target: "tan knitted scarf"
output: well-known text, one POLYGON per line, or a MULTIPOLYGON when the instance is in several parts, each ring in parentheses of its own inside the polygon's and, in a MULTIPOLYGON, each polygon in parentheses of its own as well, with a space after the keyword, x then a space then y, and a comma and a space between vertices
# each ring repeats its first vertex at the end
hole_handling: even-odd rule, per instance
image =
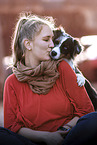
POLYGON ((57 70, 57 66, 60 61, 49 60, 49 61, 40 62, 42 63, 35 68, 28 67, 24 65, 20 62, 17 63, 17 67, 13 67, 13 72, 18 80, 21 82, 27 82, 29 85, 31 89, 34 93, 41 94, 47 94, 53 86, 55 83, 55 82, 59 76, 59 72, 57 70))

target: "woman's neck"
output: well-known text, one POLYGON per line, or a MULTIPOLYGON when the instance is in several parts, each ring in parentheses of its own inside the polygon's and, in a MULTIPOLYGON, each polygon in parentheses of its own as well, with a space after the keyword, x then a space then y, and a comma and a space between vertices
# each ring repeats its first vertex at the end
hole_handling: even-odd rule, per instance
POLYGON ((38 62, 36 58, 35 60, 34 56, 33 58, 30 53, 26 53, 25 56, 25 64, 26 66, 34 68, 40 64, 39 60, 38 62))

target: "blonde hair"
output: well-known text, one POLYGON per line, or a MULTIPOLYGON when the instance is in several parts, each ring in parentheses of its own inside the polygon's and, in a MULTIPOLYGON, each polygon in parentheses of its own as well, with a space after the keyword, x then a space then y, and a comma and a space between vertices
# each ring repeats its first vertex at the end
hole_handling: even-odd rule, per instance
POLYGON ((16 24, 14 32, 12 38, 11 44, 13 59, 13 65, 16 66, 17 62, 22 60, 24 64, 24 58, 25 48, 23 44, 24 37, 25 38, 29 39, 27 40, 32 40, 34 39, 36 34, 38 34, 41 30, 43 25, 48 25, 53 31, 54 27, 54 19, 51 17, 38 17, 40 16, 25 13, 21 13, 23 14, 20 14, 19 18, 16 24))

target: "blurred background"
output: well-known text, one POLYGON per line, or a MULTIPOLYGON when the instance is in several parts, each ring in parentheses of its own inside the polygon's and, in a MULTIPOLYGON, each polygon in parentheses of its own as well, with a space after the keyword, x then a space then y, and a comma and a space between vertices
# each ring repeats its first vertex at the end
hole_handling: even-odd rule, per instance
MULTIPOLYGON (((0 99, 1 105, 2 107, 2 103, 3 97, 2 98, 4 82, 6 78, 10 73, 10 70, 6 70, 6 62, 11 54, 11 49, 10 44, 14 26, 18 17, 19 13, 27 11, 29 12, 30 11, 34 14, 40 15, 45 16, 43 15, 53 16, 56 22, 56 26, 62 25, 65 29, 65 31, 74 37, 76 37, 80 40, 84 47, 84 51, 83 55, 81 54, 78 59, 78 66, 85 76, 93 85, 97 90, 97 0, 0 0, 0 63, 0 99)), ((0 119, 0 124, 2 124, 2 119, 0 119)), ((1 112, 1 116, 3 115, 1 112)))

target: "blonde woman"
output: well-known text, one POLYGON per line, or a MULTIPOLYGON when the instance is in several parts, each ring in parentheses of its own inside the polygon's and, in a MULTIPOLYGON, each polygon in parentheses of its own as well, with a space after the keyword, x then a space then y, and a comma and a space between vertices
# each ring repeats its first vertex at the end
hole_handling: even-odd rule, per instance
POLYGON ((96 111, 94 114, 94 108, 86 92, 84 87, 78 87, 76 80, 76 76, 73 71, 68 64, 64 61, 55 61, 51 60, 49 54, 54 45, 52 40, 53 36, 54 22, 52 17, 41 17, 33 15, 25 15, 20 17, 16 25, 12 41, 13 63, 13 74, 9 76, 5 82, 4 91, 4 127, 10 130, 16 134, 21 135, 26 139, 27 138, 32 144, 61 145, 62 143, 72 145, 79 144, 83 144, 94 139, 92 135, 96 136, 95 135, 97 128, 94 118, 97 122, 97 116, 96 111), (88 135, 87 126, 93 128, 88 135), (90 122, 87 125, 86 121, 90 122), (91 127, 90 123, 94 124, 91 127), (83 136, 85 132, 86 137, 83 136))

